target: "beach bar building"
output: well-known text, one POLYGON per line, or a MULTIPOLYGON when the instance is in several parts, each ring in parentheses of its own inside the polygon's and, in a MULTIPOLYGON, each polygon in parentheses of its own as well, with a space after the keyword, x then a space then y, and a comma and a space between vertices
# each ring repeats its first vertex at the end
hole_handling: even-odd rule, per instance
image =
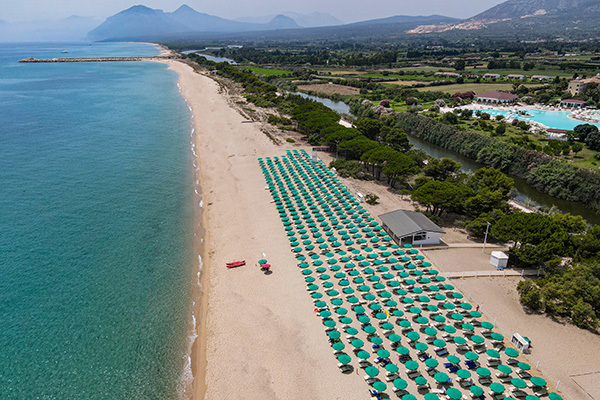
POLYGON ((423 214, 419 212, 404 210, 397 210, 379 216, 385 231, 399 244, 411 244, 415 245, 430 244, 440 244, 442 241, 439 235, 446 234, 443 230, 423 214))
POLYGON ((479 94, 477 94, 474 98, 475 101, 480 103, 497 104, 511 104, 517 102, 518 96, 510 93, 498 91, 493 91, 479 94))

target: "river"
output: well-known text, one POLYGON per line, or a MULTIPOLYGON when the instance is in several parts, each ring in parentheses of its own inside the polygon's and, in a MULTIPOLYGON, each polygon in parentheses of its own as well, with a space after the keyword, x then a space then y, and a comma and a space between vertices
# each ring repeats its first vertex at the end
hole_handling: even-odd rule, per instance
MULTIPOLYGON (((580 203, 568 201, 553 197, 539 191, 531 186, 523 179, 513 176, 517 193, 515 199, 524 203, 531 202, 539 206, 551 207, 554 205, 560 209, 562 213, 569 213, 573 215, 580 215, 589 222, 595 224, 600 224, 600 216, 592 210, 585 207, 580 203)), ((436 158, 450 158, 462 164, 461 170, 464 172, 473 172, 480 168, 484 167, 484 165, 450 150, 441 147, 411 135, 408 135, 410 143, 417 149, 421 149, 426 153, 436 158)), ((351 115, 350 108, 346 103, 339 101, 333 101, 329 99, 297 92, 294 93, 321 103, 341 114, 346 114, 351 115)))

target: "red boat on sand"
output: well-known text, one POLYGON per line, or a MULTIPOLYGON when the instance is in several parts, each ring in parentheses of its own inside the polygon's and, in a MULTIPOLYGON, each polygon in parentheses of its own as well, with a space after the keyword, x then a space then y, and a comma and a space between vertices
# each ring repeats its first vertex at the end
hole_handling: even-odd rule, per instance
POLYGON ((237 261, 231 262, 226 264, 227 268, 231 268, 238 267, 242 266, 246 264, 245 260, 241 260, 243 261, 237 261))

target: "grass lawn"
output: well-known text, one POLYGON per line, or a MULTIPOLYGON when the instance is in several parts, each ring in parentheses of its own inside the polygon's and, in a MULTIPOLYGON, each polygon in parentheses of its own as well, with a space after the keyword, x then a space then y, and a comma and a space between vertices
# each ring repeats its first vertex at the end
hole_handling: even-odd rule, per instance
POLYGON ((257 75, 272 76, 276 76, 287 75, 292 73, 292 71, 279 69, 266 68, 256 67, 251 67, 241 66, 243 67, 238 67, 243 70, 248 70, 257 75))
MULTIPOLYGON (((496 83, 492 82, 490 83, 470 83, 446 85, 439 86, 423 87, 416 89, 419 91, 434 91, 454 94, 455 93, 472 91, 476 93, 483 93, 496 90, 509 91, 513 88, 513 83, 496 83)), ((525 84, 526 87, 537 87, 543 85, 535 84, 525 84)))
POLYGON ((438 76, 409 75, 409 74, 400 75, 398 74, 390 74, 386 75, 373 73, 374 74, 366 74, 361 77, 368 78, 382 78, 404 80, 430 81, 439 80, 448 80, 450 79, 438 76))

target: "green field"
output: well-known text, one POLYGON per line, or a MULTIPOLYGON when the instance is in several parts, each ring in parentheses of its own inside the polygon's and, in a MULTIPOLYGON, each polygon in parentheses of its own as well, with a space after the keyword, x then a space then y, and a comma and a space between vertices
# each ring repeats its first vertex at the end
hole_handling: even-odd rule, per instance
POLYGON ((238 67, 243 70, 248 70, 257 75, 263 76, 279 76, 292 74, 292 71, 287 70, 267 68, 255 67, 251 67, 241 66, 243 67, 238 67))
MULTIPOLYGON (((483 93, 496 90, 505 91, 509 91, 513 89, 513 84, 509 83, 466 83, 464 84, 457 84, 437 86, 416 88, 419 91, 434 91, 454 94, 455 93, 472 91, 476 93, 483 93)), ((527 87, 537 87, 542 85, 536 84, 523 84, 527 87)))

